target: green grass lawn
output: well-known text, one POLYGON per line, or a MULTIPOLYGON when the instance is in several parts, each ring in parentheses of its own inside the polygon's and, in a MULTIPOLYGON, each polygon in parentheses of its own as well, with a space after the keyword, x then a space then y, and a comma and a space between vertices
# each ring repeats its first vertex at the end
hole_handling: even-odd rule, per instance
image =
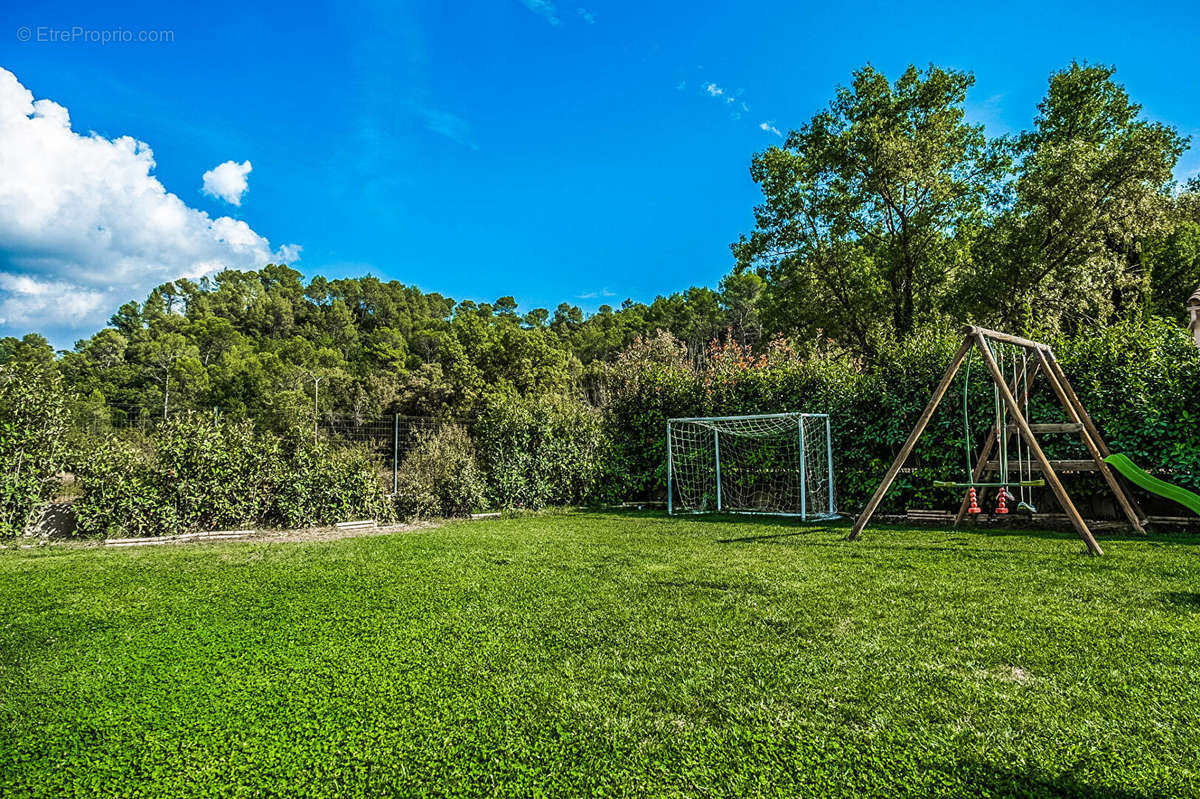
POLYGON ((672 519, 650 514, 583 514, 488 520, 408 533, 310 544, 249 542, 120 550, 69 547, 0 552, 0 795, 647 795, 1200 796, 1200 538, 1103 539, 1106 558, 1087 558, 1075 537, 872 528, 856 544, 843 541, 845 529, 741 518, 672 519))

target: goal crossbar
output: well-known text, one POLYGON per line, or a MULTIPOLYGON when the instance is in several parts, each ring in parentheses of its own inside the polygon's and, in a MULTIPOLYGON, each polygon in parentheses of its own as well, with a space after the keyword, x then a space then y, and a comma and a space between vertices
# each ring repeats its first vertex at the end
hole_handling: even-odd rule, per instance
POLYGON ((792 418, 801 417, 812 417, 827 418, 828 414, 818 414, 786 413, 764 414, 736 415, 713 417, 677 417, 669 419, 670 422, 716 422, 761 419, 792 418))

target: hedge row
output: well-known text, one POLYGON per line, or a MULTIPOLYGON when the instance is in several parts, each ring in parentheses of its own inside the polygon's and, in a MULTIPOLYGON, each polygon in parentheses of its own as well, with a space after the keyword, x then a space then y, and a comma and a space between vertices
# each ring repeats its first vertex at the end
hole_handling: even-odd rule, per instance
MULTIPOLYGON (((646 498, 665 496, 665 425, 667 417, 800 411, 831 414, 838 504, 845 513, 862 508, 903 443, 962 339, 958 331, 927 331, 889 349, 875 362, 860 362, 814 341, 799 348, 777 341, 761 354, 752 354, 734 345, 711 350, 703 368, 694 368, 668 341, 639 341, 614 371, 605 426, 612 455, 604 467, 606 485, 622 484, 624 494, 646 498)), ((1145 468, 1170 470, 1170 480, 1200 490, 1200 353, 1188 333, 1166 320, 1120 324, 1076 338, 1046 337, 1080 397, 1114 451, 1125 453, 1145 468)), ((910 460, 887 499, 885 509, 950 506, 956 500, 931 482, 965 477, 962 383, 967 380, 971 439, 976 445, 992 421, 992 387, 977 357, 953 385, 910 460)), ((1067 421, 1043 383, 1031 402, 1030 417, 1037 422, 1067 421)), ((1075 436, 1043 437, 1049 457, 1087 457, 1075 436)), ((1101 494, 1099 480, 1081 478, 1070 490, 1082 500, 1101 494)))
MULTIPOLYGON (((52 372, 0 375, 0 447, 7 468, 0 474, 0 535, 15 535, 54 488, 54 475, 65 466, 75 472, 83 495, 74 503, 82 532, 107 535, 143 535, 259 524, 295 527, 362 518, 462 515, 481 508, 527 508, 665 497, 665 427, 668 417, 800 411, 831 414, 838 508, 850 513, 862 507, 898 450, 961 340, 956 331, 942 330, 915 335, 869 363, 853 359, 825 342, 775 342, 753 353, 734 344, 711 349, 701 368, 692 363, 681 345, 665 333, 635 342, 608 371, 600 408, 563 396, 527 397, 501 390, 489 397, 480 416, 466 428, 447 424, 425 436, 399 467, 399 496, 388 497, 381 462, 372 454, 297 435, 275 435, 242 422, 218 422, 201 415, 181 415, 143 438, 113 437, 85 442, 65 464, 61 389, 52 372)), ((1170 480, 1200 491, 1200 353, 1187 333, 1168 321, 1123 323, 1076 338, 1049 338, 1065 371, 1114 451, 1123 452, 1145 468, 1170 470, 1170 480)), ((965 476, 963 394, 966 390, 972 443, 978 442, 992 421, 992 387, 977 358, 962 371, 886 501, 885 509, 951 506, 956 498, 931 483, 965 476)), ((1063 413, 1044 390, 1030 402, 1034 422, 1066 421, 1063 413)), ((1045 444, 1050 457, 1083 457, 1082 447, 1069 436, 1047 437, 1045 444)), ((1100 481, 1088 479, 1071 486, 1072 495, 1084 503, 1102 496, 1100 481)))

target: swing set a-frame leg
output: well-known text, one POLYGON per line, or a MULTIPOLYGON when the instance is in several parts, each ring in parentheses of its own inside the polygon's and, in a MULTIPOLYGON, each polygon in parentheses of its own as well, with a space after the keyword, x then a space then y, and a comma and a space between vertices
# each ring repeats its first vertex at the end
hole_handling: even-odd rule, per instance
POLYGON ((1117 480, 1113 472, 1103 459, 1103 455, 1077 408, 1058 379, 1049 357, 1045 352, 1038 350, 1037 355, 1046 372, 1048 381, 1071 421, 1079 425, 1081 432, 1081 438, 1089 454, 1093 459, 1098 470, 1116 499, 1118 505, 1136 532, 1143 535, 1145 531, 1132 503, 1127 496, 1124 488, 1117 480))
POLYGON ((969 334, 963 340, 950 365, 904 444, 867 505, 856 521, 847 539, 856 541, 894 481, 937 408, 975 341, 969 334))
MULTIPOLYGON (((1067 401, 1074 409, 1077 414, 1086 434, 1090 436, 1101 458, 1109 456, 1111 452, 1100 432, 1068 380, 1051 349, 1045 353, 1049 369, 1062 389, 1067 401)), ((1119 498, 1123 495, 1137 522, 1134 526, 1144 533, 1144 525, 1148 518, 1126 480, 1122 476, 1113 475, 1117 487, 1115 490, 1119 498)), ((1102 472, 1112 473, 1107 464, 1103 462, 1102 472)))
POLYGON ((1039 464, 1046 480, 1054 491, 1058 501, 1087 547, 1089 554, 1096 556, 1102 555, 1103 552, 1076 508, 1033 434, 1004 378, 994 357, 983 335, 977 332, 975 338, 982 352, 984 360, 1005 402, 1029 448, 1039 464))

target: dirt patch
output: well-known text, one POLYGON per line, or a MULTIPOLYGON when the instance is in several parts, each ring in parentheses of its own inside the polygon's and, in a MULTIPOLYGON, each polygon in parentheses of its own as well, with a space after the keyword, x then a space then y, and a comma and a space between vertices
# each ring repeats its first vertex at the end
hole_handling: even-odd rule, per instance
POLYGON ((97 539, 76 539, 67 537, 39 538, 28 537, 9 543, 0 543, 0 549, 29 549, 50 546, 103 547, 124 546, 171 546, 176 544, 215 543, 224 541, 241 542, 255 541, 264 542, 312 542, 331 541, 348 538, 385 535, 433 529, 443 526, 441 521, 419 521, 411 523, 395 523, 375 527, 341 528, 334 526, 291 529, 260 529, 241 535, 212 533, 206 534, 202 532, 177 536, 151 536, 135 539, 121 539, 119 543, 97 539))
POLYGON ((441 522, 429 521, 419 521, 411 523, 388 524, 376 527, 360 528, 317 527, 296 529, 274 530, 260 530, 242 540, 269 541, 328 541, 366 536, 387 535, 395 533, 433 529, 441 526, 441 522))

